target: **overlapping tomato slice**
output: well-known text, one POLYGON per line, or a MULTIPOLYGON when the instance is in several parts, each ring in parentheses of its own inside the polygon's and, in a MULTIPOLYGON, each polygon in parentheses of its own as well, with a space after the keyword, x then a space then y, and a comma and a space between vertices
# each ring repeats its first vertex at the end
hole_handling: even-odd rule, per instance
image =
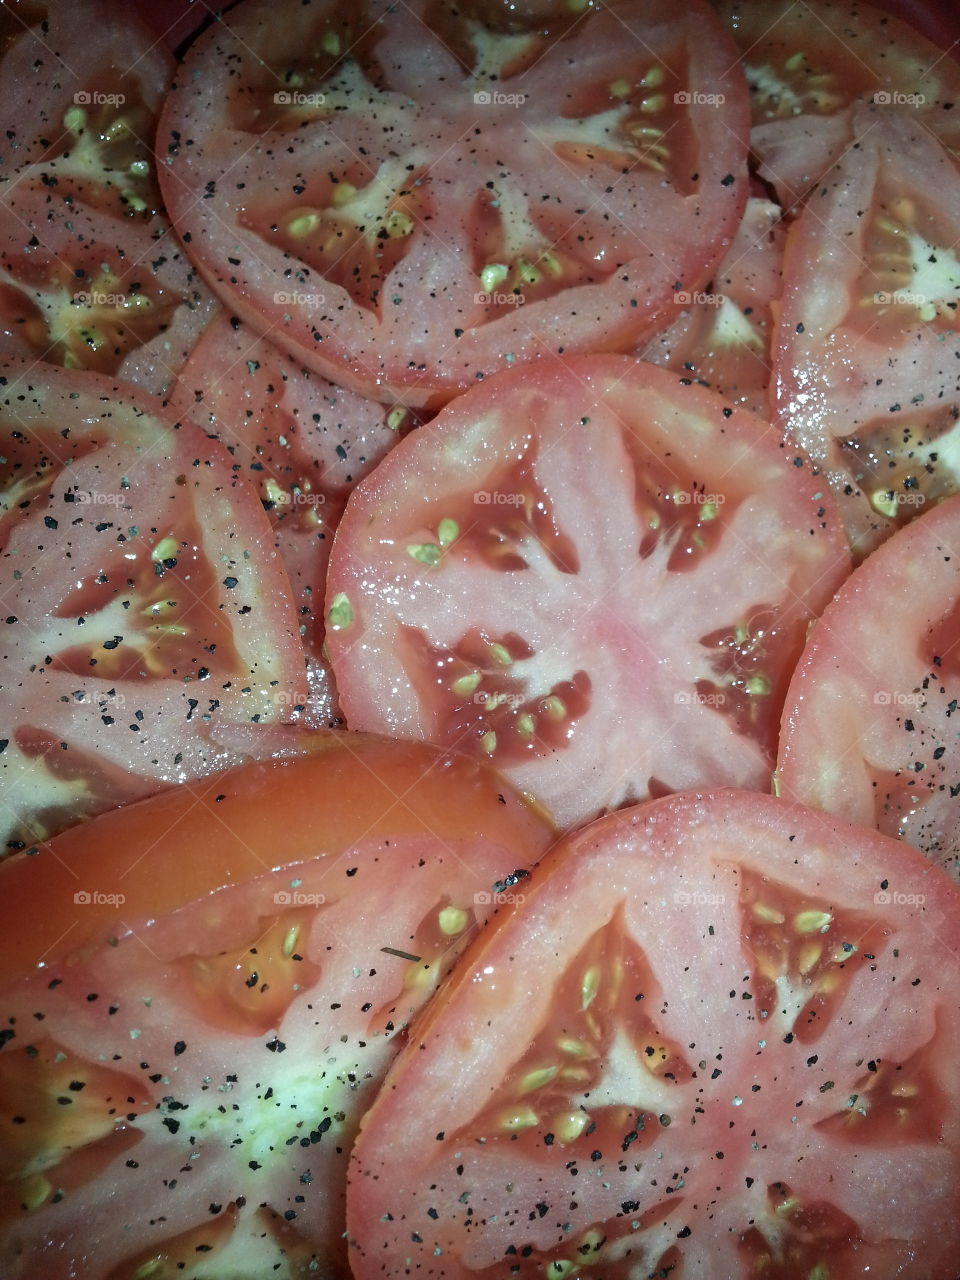
POLYGON ((463 396, 398 445, 349 498, 329 566, 326 639, 348 725, 451 744, 489 759, 569 825, 623 803, 710 780, 764 789, 768 786, 783 695, 810 621, 840 585, 850 565, 831 498, 803 455, 783 447, 776 429, 711 392, 659 367, 619 357, 586 357, 506 374, 463 396))
POLYGON ((492 884, 541 856, 553 830, 487 767, 419 745, 395 744, 343 733, 317 736, 301 759, 249 766, 102 816, 0 867, 3 971, 0 1012, 0 1219, 5 1276, 20 1280, 179 1275, 202 1277, 346 1275, 344 1190, 347 1159, 357 1124, 418 1011, 493 909, 492 884), (28 899, 36 910, 36 929, 17 905, 28 899))
POLYGON ((958 936, 960 892, 942 871, 894 840, 758 794, 725 791, 673 797, 608 816, 564 841, 542 861, 470 952, 391 1070, 362 1124, 351 1162, 348 1201, 352 1270, 357 1280, 410 1274, 451 1280, 598 1276, 618 1280, 675 1274, 739 1280, 873 1276, 953 1280, 960 1247, 956 1210, 960 1159, 960 1115, 952 1082, 960 1040, 958 936))
POLYGON ((7 848, 23 846, 82 817, 245 758, 211 739, 218 726, 282 721, 305 699, 303 657, 288 581, 278 559, 268 522, 253 492, 233 472, 229 454, 190 424, 175 424, 157 400, 100 376, 8 365, 0 383, 0 590, 4 676, 0 693, 0 771, 3 777, 0 829, 7 848))
POLYGON ((374 467, 396 440, 419 422, 421 415, 399 403, 385 405, 334 385, 225 312, 212 323, 194 348, 168 398, 173 408, 206 431, 217 434, 258 494, 274 528, 278 549, 291 582, 308 663, 305 714, 313 724, 341 723, 335 689, 324 651, 323 602, 330 547, 349 489, 374 467))
POLYGON ((746 193, 746 92, 731 44, 706 4, 539 8, 509 14, 424 0, 400 7, 379 3, 290 6, 279 24, 273 4, 248 0, 193 44, 158 131, 163 196, 209 281, 239 315, 264 328, 325 376, 380 398, 396 395, 413 404, 435 404, 510 364, 564 351, 628 350, 664 322, 674 289, 702 284, 737 225, 746 193))

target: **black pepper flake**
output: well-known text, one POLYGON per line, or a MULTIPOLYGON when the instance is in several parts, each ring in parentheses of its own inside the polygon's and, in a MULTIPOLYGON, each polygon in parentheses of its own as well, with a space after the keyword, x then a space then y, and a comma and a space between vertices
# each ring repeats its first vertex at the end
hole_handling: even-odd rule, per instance
POLYGON ((162 1123, 172 1134, 176 1134, 180 1127, 180 1121, 170 1116, 163 1117, 162 1123))
POLYGON ((179 1056, 185 1052, 187 1046, 185 1041, 180 1040, 175 1043, 174 1048, 174 1055, 179 1056))
POLYGON ((231 576, 227 576, 223 581, 223 585, 229 589, 235 588, 238 584, 238 578, 231 576))
POLYGON ((727 174, 721 181, 721 186, 728 187, 734 184, 735 179, 733 174, 727 174))

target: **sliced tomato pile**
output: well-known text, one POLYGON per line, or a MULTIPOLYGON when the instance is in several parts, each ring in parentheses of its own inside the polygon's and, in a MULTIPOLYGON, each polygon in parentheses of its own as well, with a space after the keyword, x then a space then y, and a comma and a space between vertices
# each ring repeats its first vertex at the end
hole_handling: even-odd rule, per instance
POLYGON ((40 364, 31 372, 10 368, 0 380, 0 548, 3 648, 0 829, 7 847, 19 848, 86 815, 239 760, 209 738, 218 722, 282 721, 303 695, 303 658, 289 586, 273 546, 269 524, 253 493, 234 477, 227 454, 190 424, 175 427, 157 400, 103 378, 79 377, 40 364))
POLYGON ((368 473, 400 436, 417 424, 421 417, 401 404, 385 405, 332 384, 225 312, 212 322, 195 346, 168 397, 172 407, 203 429, 217 434, 247 475, 272 521, 281 557, 290 578, 308 661, 306 696, 302 709, 315 724, 341 722, 332 676, 324 654, 323 601, 330 548, 350 487, 368 473))
POLYGON ((102 817, 3 868, 10 890, 30 896, 42 923, 27 957, 6 931, 17 922, 8 892, 4 901, 0 1111, 4 1276, 29 1277, 62 1280, 84 1272, 95 1257, 97 1276, 193 1276, 344 1275, 344 1175, 352 1132, 417 1010, 492 909, 490 885, 542 853, 552 829, 485 767, 432 750, 339 735, 318 739, 316 753, 298 760, 255 765, 102 817), (158 875, 158 864, 170 860, 189 868, 182 880, 158 875), (27 958, 44 966, 13 987, 9 980, 27 958))
POLYGON ((573 1280, 957 1280, 960 1254, 960 882, 960 751, 955 735, 960 499, 960 19, 946 0, 687 0, 232 0, 216 12, 192 0, 0 0, 0 1272, 5 1280, 395 1280, 573 1280))
POLYGON ((954 720, 960 694, 957 645, 960 638, 960 495, 944 501, 900 531, 854 572, 817 623, 792 680, 786 699, 777 782, 782 794, 907 840, 956 874, 960 868, 960 746, 954 720), (888 601, 910 599, 910 609, 891 619, 888 601))
POLYGON ((742 68, 751 90, 751 150, 759 163, 758 174, 775 189, 781 206, 790 208, 808 193, 823 173, 845 154, 855 139, 854 116, 858 101, 894 108, 887 116, 903 112, 916 117, 920 126, 955 152, 960 145, 960 119, 955 108, 960 95, 960 70, 955 59, 960 48, 960 25, 952 5, 930 6, 930 39, 892 13, 847 0, 713 0, 742 55, 742 68))
POLYGON ((162 207, 153 152, 156 117, 173 69, 170 57, 134 15, 107 0, 71 4, 68 0, 30 0, 0 6, 0 352, 119 375, 157 394, 166 390, 216 305, 175 237, 162 207))
POLYGON ((960 1022, 957 1000, 960 892, 936 867, 887 838, 759 795, 723 792, 669 799, 607 817, 554 850, 534 873, 521 904, 473 948, 392 1069, 363 1123, 351 1162, 347 1209, 355 1277, 600 1277, 611 1280, 669 1275, 780 1280, 874 1276, 954 1280, 960 1248, 956 1209, 960 1161, 960 1116, 953 1100, 960 1022))
POLYGON ((802 455, 785 452, 775 432, 760 420, 670 372, 619 357, 586 357, 500 377, 462 397, 398 445, 352 495, 331 557, 327 599, 328 646, 348 725, 441 742, 488 757, 568 826, 628 801, 693 785, 700 779, 764 789, 769 777, 782 698, 808 624, 850 568, 832 503, 802 455))
POLYGON ((960 261, 956 255, 960 229, 960 171, 920 120, 876 104, 858 109, 854 122, 858 141, 824 179, 789 232, 775 371, 777 413, 786 431, 825 467, 856 553, 861 557, 926 503, 958 490, 960 393, 960 261))
POLYGON ((731 42, 705 3, 543 7, 508 15, 428 0, 408 5, 322 3, 290 8, 281 24, 268 0, 246 0, 191 46, 158 130, 163 195, 210 283, 244 319, 277 326, 271 333, 327 377, 383 399, 390 393, 420 405, 438 403, 507 365, 561 352, 628 349, 662 325, 677 287, 698 288, 732 236, 746 197, 746 93, 731 42))

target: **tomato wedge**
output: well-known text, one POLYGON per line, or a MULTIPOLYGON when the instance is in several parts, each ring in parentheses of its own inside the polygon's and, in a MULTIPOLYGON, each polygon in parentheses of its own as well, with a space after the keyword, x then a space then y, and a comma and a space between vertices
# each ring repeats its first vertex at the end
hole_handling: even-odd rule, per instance
POLYGON ((258 493, 274 527, 277 546, 292 584, 308 665, 304 716, 316 725, 342 723, 330 669, 324 653, 323 605, 329 549, 350 488, 373 468, 399 436, 419 423, 421 416, 399 404, 385 405, 336 386, 246 327, 238 318, 223 313, 212 323, 196 345, 168 397, 171 406, 202 428, 218 435, 258 493))
POLYGON ((956 248, 960 233, 960 172, 917 116, 885 107, 861 107, 855 119, 858 141, 824 180, 788 233, 783 296, 778 325, 775 380, 777 414, 786 432, 823 466, 834 492, 856 556, 861 557, 930 502, 957 490, 960 401, 960 315, 960 263, 956 248))
POLYGON ((193 1276, 345 1276, 344 1197, 346 1162, 356 1125, 416 1012, 494 907, 493 884, 539 857, 552 837, 552 827, 484 766, 416 744, 395 744, 342 733, 313 739, 313 755, 249 766, 105 815, 0 868, 4 986, 0 999, 0 1212, 5 1277, 20 1280, 189 1274, 193 1276))
POLYGON ((523 1278, 604 1276, 604 1280, 637 1280, 668 1275, 780 1280, 877 1276, 917 1280, 955 1280, 959 1248, 960 1114, 954 1081, 960 1042, 960 890, 937 868, 896 840, 757 794, 723 791, 672 797, 606 817, 553 850, 468 954, 391 1069, 354 1145, 348 1191, 351 1266, 356 1280, 388 1276, 523 1278))
POLYGON ((36 365, 32 371, 8 365, 0 379, 0 581, 4 674, 0 698, 0 832, 8 848, 18 848, 95 812, 246 758, 215 743, 218 725, 281 722, 304 697, 303 655, 289 589, 264 512, 220 445, 189 424, 175 425, 158 400, 109 379, 36 365))
POLYGON ((671 314, 673 290, 702 284, 734 233, 746 198, 746 91, 731 43, 707 4, 650 0, 642 6, 537 6, 503 15, 482 5, 456 6, 445 1, 284 4, 247 0, 197 40, 188 54, 160 123, 161 185, 173 217, 209 282, 237 314, 265 330, 325 376, 371 396, 433 406, 500 369, 551 353, 630 349, 671 314))
POLYGON ((960 879, 960 749, 953 721, 960 696, 957 643, 960 638, 960 495, 932 508, 896 534, 854 572, 816 624, 787 692, 777 772, 779 793, 910 842, 960 879), (909 607, 892 614, 891 600, 909 601, 909 607))
POLYGON ((804 457, 786 449, 771 426, 665 369, 620 357, 583 357, 505 374, 466 394, 401 442, 352 493, 331 554, 327 598, 327 644, 348 726, 441 742, 488 758, 567 826, 624 803, 703 782, 768 788, 782 698, 811 617, 821 610, 848 572, 849 562, 831 500, 804 457))
POLYGON ((775 328, 774 309, 781 293, 785 230, 779 206, 766 199, 751 195, 733 243, 703 290, 676 292, 677 318, 657 335, 638 354, 644 359, 689 376, 765 419, 770 414, 770 389, 775 328))
MULTIPOLYGON (((934 5, 932 22, 941 43, 934 43, 907 22, 859 0, 772 0, 718 0, 716 7, 742 53, 742 68, 749 84, 752 115, 751 150, 759 163, 759 175, 775 188, 780 205, 787 210, 801 200, 855 141, 854 115, 858 102, 871 101, 878 106, 910 110, 922 127, 955 153, 960 147, 960 123, 955 106, 960 96, 960 69, 955 60, 960 40, 955 14, 946 13, 947 5, 934 5)), ((912 5, 901 6, 909 20, 912 5)))

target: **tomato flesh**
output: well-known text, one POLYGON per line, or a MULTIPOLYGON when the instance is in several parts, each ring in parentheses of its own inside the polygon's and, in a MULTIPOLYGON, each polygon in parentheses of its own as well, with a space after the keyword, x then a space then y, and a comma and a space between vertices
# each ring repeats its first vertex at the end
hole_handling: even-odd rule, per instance
POLYGON ((503 375, 466 395, 407 438, 353 491, 333 549, 327 587, 327 644, 349 726, 447 743, 489 759, 545 804, 565 827, 628 801, 683 788, 702 778, 763 788, 770 769, 780 702, 809 618, 843 579, 848 565, 829 501, 801 455, 786 455, 767 424, 672 373, 623 358, 594 357, 503 375))
POLYGON ((479 940, 392 1068, 363 1124, 351 1161, 348 1201, 352 1269, 358 1278, 408 1273, 435 1277, 581 1275, 640 1278, 667 1273, 730 1277, 898 1275, 953 1280, 957 1251, 956 1214, 960 1118, 951 1082, 960 1033, 955 987, 958 890, 943 873, 897 842, 756 793, 719 792, 672 797, 606 817, 561 842, 524 883, 523 900, 479 940), (443 1096, 426 1101, 436 1079, 447 1081, 443 1096))
POLYGON ((372 4, 358 12, 334 3, 289 8, 280 27, 269 4, 249 0, 197 42, 167 103, 160 129, 163 194, 211 284, 237 312, 334 381, 382 399, 396 396, 415 406, 437 405, 496 370, 552 352, 629 349, 663 322, 678 282, 696 287, 714 265, 741 214, 745 193, 745 93, 722 30, 705 4, 677 10, 661 2, 634 9, 514 14, 516 30, 501 30, 497 16, 427 0, 399 10, 372 4), (576 84, 570 84, 569 59, 577 62, 576 84))
POLYGON ((64 1280, 82 1270, 105 1276, 181 1274, 205 1276, 346 1274, 343 1201, 346 1160, 356 1125, 416 1013, 492 910, 491 886, 512 869, 536 861, 552 837, 552 827, 484 766, 427 748, 344 734, 323 734, 300 759, 252 765, 103 816, 1 866, 4 920, 0 1039, 0 1205, 7 1276, 64 1280), (26 894, 39 908, 38 929, 25 928, 17 907, 26 894))

